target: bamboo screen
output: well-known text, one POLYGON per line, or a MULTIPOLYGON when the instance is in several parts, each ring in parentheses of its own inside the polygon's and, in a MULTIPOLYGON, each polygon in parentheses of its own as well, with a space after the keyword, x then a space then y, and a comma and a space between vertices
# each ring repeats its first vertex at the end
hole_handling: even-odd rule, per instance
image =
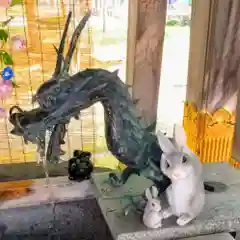
MULTIPOLYGON (((127 25, 122 26, 123 30, 122 36, 118 39, 108 36, 108 28, 106 20, 114 11, 109 12, 109 8, 103 7, 103 1, 73 1, 58 0, 54 1, 50 0, 41 1, 33 0, 25 0, 22 5, 17 5, 4 12, 6 19, 10 16, 14 16, 14 18, 8 26, 9 35, 10 37, 18 35, 23 36, 26 41, 26 49, 22 50, 13 50, 10 45, 8 50, 12 57, 14 64, 13 68, 15 75, 15 80, 19 88, 15 88, 12 97, 1 104, 7 111, 13 105, 18 104, 24 109, 30 109, 33 107, 31 103, 31 97, 41 83, 49 79, 54 69, 56 58, 56 54, 52 44, 58 46, 66 17, 69 10, 73 11, 73 17, 68 37, 68 41, 76 25, 80 20, 86 8, 93 8, 94 15, 82 35, 73 60, 71 70, 72 73, 88 67, 116 68, 120 68, 124 71, 125 59, 118 59, 114 56, 104 60, 100 58, 109 46, 110 49, 117 41, 125 47, 126 39, 127 25), (99 26, 95 27, 99 21, 97 18, 99 15, 105 18, 99 26)), ((97 166, 109 167, 114 169, 118 166, 118 162, 110 154, 107 150, 104 135, 104 127, 103 110, 100 104, 97 104, 81 112, 80 121, 74 120, 69 124, 65 147, 66 155, 63 157, 66 161, 74 149, 90 150, 93 154, 93 160, 97 166)), ((12 127, 10 123, 5 118, 0 120, 0 164, 15 163, 32 162, 36 161, 36 146, 30 144, 25 145, 20 137, 15 137, 9 133, 12 127)), ((111 1, 117 9, 116 4, 122 4, 123 1, 111 1)), ((117 29, 109 27, 110 31, 117 29)))

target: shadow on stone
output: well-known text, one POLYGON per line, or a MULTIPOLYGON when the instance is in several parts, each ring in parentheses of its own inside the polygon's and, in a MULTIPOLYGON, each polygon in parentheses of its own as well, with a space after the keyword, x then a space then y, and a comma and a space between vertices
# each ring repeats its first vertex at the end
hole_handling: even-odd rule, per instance
POLYGON ((225 184, 220 182, 212 181, 208 181, 204 183, 208 184, 207 185, 214 189, 212 192, 214 193, 218 193, 225 192, 228 188, 229 187, 225 184))

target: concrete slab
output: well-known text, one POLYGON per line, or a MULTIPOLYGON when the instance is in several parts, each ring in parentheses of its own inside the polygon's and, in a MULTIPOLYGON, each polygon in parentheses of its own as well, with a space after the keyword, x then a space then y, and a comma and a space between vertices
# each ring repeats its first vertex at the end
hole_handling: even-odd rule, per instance
POLYGON ((240 185, 236 186, 231 186, 226 193, 208 194, 205 207, 203 211, 193 222, 186 226, 181 227, 176 224, 176 218, 171 218, 163 222, 163 228, 156 230, 147 229, 141 222, 141 215, 137 214, 133 212, 126 216, 123 215, 123 209, 125 209, 127 205, 131 204, 130 200, 121 198, 111 199, 105 199, 99 198, 98 201, 106 221, 112 233, 114 238, 119 240, 128 239, 173 239, 194 236, 198 236, 204 234, 211 234, 221 232, 228 232, 236 230, 240 230, 240 204, 239 199, 240 195, 239 191, 240 185))
POLYGON ((42 204, 38 206, 6 209, 0 211, 0 220, 7 228, 3 237, 3 240, 9 240, 22 239, 26 240, 35 239, 44 240, 48 239, 91 240, 99 239, 112 240, 111 235, 99 209, 95 199, 92 198, 83 200, 71 201, 56 203, 54 212, 51 204, 42 204))
POLYGON ((182 239, 186 240, 234 240, 234 238, 228 233, 220 233, 219 234, 207 235, 195 237, 185 238, 181 239, 184 240, 182 239))
MULTIPOLYGON (((207 165, 204 165, 204 179, 210 181, 218 181, 226 183, 228 187, 225 192, 215 193, 208 193, 206 197, 206 204, 201 214, 196 219, 186 226, 181 227, 176 224, 176 218, 166 219, 163 223, 163 228, 155 230, 148 229, 141 223, 141 215, 131 211, 128 216, 124 216, 123 211, 131 202, 131 198, 125 197, 131 193, 135 196, 141 194, 141 186, 142 188, 142 193, 149 182, 142 177, 138 177, 137 181, 129 181, 124 187, 124 189, 118 188, 112 193, 107 195, 101 191, 101 181, 97 183, 97 187, 99 190, 98 202, 107 223, 114 238, 119 240, 132 239, 173 239, 189 237, 193 237, 206 234, 212 234, 240 230, 240 193, 239 170, 234 169, 226 164, 211 164, 207 165), (137 189, 135 193, 134 189, 137 189)), ((93 175, 94 182, 98 179, 100 179, 93 175)), ((104 179, 103 173, 100 177, 104 179)), ((108 174, 106 174, 105 179, 107 178, 108 174)))
MULTIPOLYGON (((152 185, 152 182, 149 180, 141 181, 141 185, 137 183, 143 178, 136 175, 132 175, 127 184, 119 188, 115 188, 111 186, 108 180, 108 176, 110 172, 104 173, 99 173, 93 174, 92 180, 94 184, 93 184, 95 191, 97 197, 100 197, 105 199, 118 198, 124 196, 137 196, 142 194, 144 189, 152 185)), ((111 171, 118 174, 120 173, 117 171, 111 171)))
POLYGON ((203 167, 203 177, 205 181, 210 181, 213 179, 216 181, 223 182, 228 185, 240 184, 240 170, 231 166, 231 165, 225 162, 225 163, 208 164, 204 164, 203 167))

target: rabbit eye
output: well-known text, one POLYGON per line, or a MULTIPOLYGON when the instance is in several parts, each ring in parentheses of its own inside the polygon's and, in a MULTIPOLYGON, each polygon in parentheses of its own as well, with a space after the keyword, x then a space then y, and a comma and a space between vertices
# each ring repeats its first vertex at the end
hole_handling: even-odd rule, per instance
POLYGON ((185 156, 183 156, 182 162, 185 163, 187 162, 187 157, 185 156))
POLYGON ((166 168, 169 168, 170 166, 170 165, 167 161, 166 163, 166 168))
POLYGON ((152 203, 152 207, 155 207, 155 205, 156 204, 152 203))

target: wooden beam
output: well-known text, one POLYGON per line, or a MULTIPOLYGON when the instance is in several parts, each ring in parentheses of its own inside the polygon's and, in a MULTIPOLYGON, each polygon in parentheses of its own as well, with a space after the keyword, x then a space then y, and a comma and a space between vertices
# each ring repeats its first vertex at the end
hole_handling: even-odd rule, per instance
MULTIPOLYGON (((234 135, 232 149, 232 158, 234 159, 235 165, 238 163, 238 166, 236 167, 240 167, 240 94, 238 94, 238 98, 236 110, 236 119, 234 135)), ((240 84, 239 85, 240 87, 240 84)))
POLYGON ((24 4, 26 15, 27 23, 28 47, 32 48, 31 49, 31 51, 40 52, 41 52, 41 38, 40 31, 41 31, 38 23, 38 19, 39 11, 37 6, 38 2, 39 1, 25 0, 24 0, 24 4))
MULTIPOLYGON (((126 62, 127 66, 126 77, 126 81, 129 86, 133 86, 134 76, 135 57, 136 53, 136 48, 137 40, 136 42, 137 36, 137 32, 138 12, 138 6, 139 1, 137 0, 131 0, 133 1, 129 1, 128 20, 128 32, 127 51, 127 58, 126 62)), ((129 88, 129 91, 131 95, 132 93, 132 88, 129 88)))
MULTIPOLYGON (((236 167, 238 165, 231 159, 232 153, 232 144, 234 133, 235 116, 238 88, 238 82, 240 78, 240 23, 240 0, 205 0, 203 1, 193 0, 191 34, 190 45, 189 68, 187 92, 187 102, 185 106, 184 126, 187 133, 188 144, 199 156, 203 162, 231 161, 236 167)), ((235 143, 233 152, 233 156, 240 156, 240 151, 237 153, 237 146, 240 142, 240 139, 235 132, 235 143)), ((237 109, 239 121, 240 121, 240 110, 237 109)), ((236 129, 239 129, 240 124, 236 123, 236 129)))
POLYGON ((131 92, 134 99, 139 99, 138 108, 143 116, 147 124, 153 123, 157 117, 157 107, 159 90, 160 74, 164 36, 165 34, 166 9, 167 5, 167 0, 131 0, 129 3, 129 20, 128 35, 127 66, 127 84, 132 86, 131 92))
POLYGON ((240 27, 239 23, 240 9, 240 2, 237 0, 211 0, 201 1, 193 0, 191 36, 190 43, 189 68, 187 94, 187 101, 196 105, 200 111, 200 109, 206 109, 208 112, 213 113, 218 109, 222 107, 226 107, 231 111, 235 111, 236 101, 236 92, 238 77, 238 64, 240 61, 240 51, 239 47, 240 41, 239 35, 240 27))
POLYGON ((207 50, 209 42, 209 38, 208 38, 210 30, 212 9, 212 0, 197 1, 199 0, 193 0, 192 5, 191 27, 190 36, 190 46, 189 57, 188 74, 187 91, 187 95, 186 100, 199 106, 201 103, 201 99, 198 98, 199 92, 203 87, 204 81, 205 69, 207 54, 207 50))

